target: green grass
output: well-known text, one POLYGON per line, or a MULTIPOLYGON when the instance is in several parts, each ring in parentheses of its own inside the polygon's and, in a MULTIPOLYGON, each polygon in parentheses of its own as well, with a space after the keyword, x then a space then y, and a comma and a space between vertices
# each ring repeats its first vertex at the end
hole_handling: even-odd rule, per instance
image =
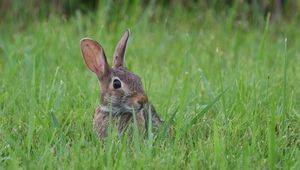
POLYGON ((152 16, 152 7, 147 8, 143 14, 142 8, 131 8, 130 12, 123 20, 121 15, 108 15, 108 7, 98 9, 96 13, 83 16, 79 13, 67 21, 56 16, 52 16, 47 20, 32 22, 25 27, 15 28, 12 23, 0 28, 0 169, 14 169, 21 167, 32 169, 96 169, 100 167, 107 169, 242 169, 300 169, 300 157, 300 40, 297 23, 289 22, 273 25, 266 21, 264 26, 253 26, 241 21, 238 27, 232 16, 228 18, 214 16, 213 12, 199 13, 189 13, 177 7, 174 13, 156 7, 157 16, 152 16), (148 133, 144 139, 136 131, 132 137, 120 141, 114 133, 110 134, 106 145, 101 144, 92 131, 92 117, 99 102, 99 87, 96 76, 87 70, 82 59, 79 44, 80 38, 89 37, 97 40, 102 44, 111 64, 113 50, 126 27, 132 29, 126 56, 126 66, 141 77, 150 100, 155 106, 160 116, 167 121, 173 116, 174 135, 170 137, 148 133))

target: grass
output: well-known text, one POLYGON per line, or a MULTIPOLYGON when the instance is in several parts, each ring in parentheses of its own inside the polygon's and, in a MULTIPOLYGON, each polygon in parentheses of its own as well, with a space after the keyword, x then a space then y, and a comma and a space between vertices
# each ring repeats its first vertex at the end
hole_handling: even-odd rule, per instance
POLYGON ((123 20, 121 15, 108 15, 109 5, 93 13, 85 15, 78 14, 66 21, 54 15, 47 20, 32 22, 25 27, 15 28, 12 23, 0 28, 0 169, 14 169, 22 167, 28 169, 99 169, 99 167, 107 169, 280 169, 300 169, 300 66, 300 37, 295 23, 285 22, 278 27, 266 21, 264 26, 247 25, 247 22, 233 22, 234 12, 230 15, 229 19, 215 15, 209 11, 202 13, 187 12, 176 6, 174 13, 150 6, 143 14, 140 8, 132 8, 130 12, 123 20), (111 64, 113 49, 126 27, 132 29, 126 56, 126 66, 140 76, 150 99, 163 119, 169 120, 173 117, 174 135, 170 137, 148 133, 144 139, 135 131, 132 139, 119 140, 114 132, 110 134, 106 145, 102 145, 97 139, 92 130, 92 116, 99 102, 99 86, 95 75, 87 70, 80 53, 79 42, 82 37, 90 37, 99 41, 104 48, 111 64), (158 16, 151 16, 154 9, 158 16))

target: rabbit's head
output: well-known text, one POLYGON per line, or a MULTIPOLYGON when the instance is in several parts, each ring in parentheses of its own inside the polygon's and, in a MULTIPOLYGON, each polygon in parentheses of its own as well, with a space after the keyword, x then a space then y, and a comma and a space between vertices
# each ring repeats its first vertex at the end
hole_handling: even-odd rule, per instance
POLYGON ((140 111, 148 101, 147 97, 144 92, 141 80, 137 75, 127 70, 124 66, 125 52, 129 35, 129 31, 127 29, 124 34, 118 43, 115 49, 113 60, 112 67, 110 67, 107 61, 106 56, 103 49, 99 43, 89 38, 85 38, 81 40, 81 47, 82 55, 87 66, 90 70, 96 74, 100 82, 101 88, 101 100, 102 106, 108 109, 112 109, 112 113, 115 114, 126 113, 135 111, 136 112, 140 111))

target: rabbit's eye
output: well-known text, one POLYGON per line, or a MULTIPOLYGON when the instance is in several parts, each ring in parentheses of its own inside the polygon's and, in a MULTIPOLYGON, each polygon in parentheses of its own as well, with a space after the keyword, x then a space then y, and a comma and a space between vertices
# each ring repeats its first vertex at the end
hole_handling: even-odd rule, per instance
POLYGON ((121 87, 121 82, 117 79, 116 78, 113 82, 113 85, 114 89, 117 89, 121 87))

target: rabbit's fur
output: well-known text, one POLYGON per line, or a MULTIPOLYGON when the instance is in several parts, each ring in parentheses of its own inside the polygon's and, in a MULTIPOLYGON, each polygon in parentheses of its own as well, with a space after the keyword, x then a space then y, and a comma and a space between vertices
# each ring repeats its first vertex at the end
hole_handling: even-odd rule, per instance
POLYGON ((117 128, 120 135, 133 121, 133 114, 135 112, 138 129, 143 132, 147 130, 150 114, 153 127, 158 127, 162 125, 163 121, 158 116, 153 106, 149 102, 143 88, 140 77, 129 71, 123 66, 125 57, 125 52, 129 35, 129 30, 126 30, 115 50, 114 54, 112 67, 109 66, 103 49, 99 43, 89 38, 85 38, 81 40, 81 49, 84 60, 88 68, 97 75, 101 86, 101 105, 96 110, 93 121, 93 127, 95 132, 100 139, 104 139, 107 134, 107 129, 109 125, 109 114, 111 113, 113 123, 117 128))

